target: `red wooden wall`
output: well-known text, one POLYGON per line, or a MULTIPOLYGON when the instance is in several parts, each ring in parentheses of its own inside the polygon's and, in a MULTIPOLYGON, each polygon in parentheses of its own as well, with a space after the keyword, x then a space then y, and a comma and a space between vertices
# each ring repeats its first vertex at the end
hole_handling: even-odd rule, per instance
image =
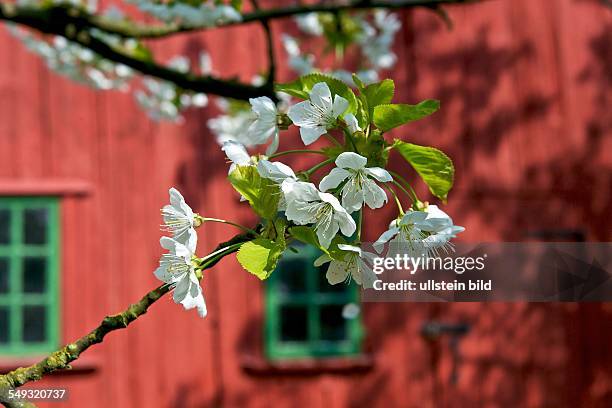
MULTIPOLYGON (((40 406, 93 407, 282 407, 433 406, 539 407, 612 406, 612 306, 608 304, 365 304, 364 309, 367 337, 366 351, 374 363, 366 370, 316 371, 289 373, 252 369, 261 361, 262 285, 229 258, 205 276, 203 284, 210 314, 204 321, 164 299, 126 331, 114 333, 102 344, 87 352, 71 373, 54 375, 38 385, 69 387, 69 402, 40 406), (461 342, 457 384, 449 382, 452 357, 446 340, 427 342, 418 335, 422 324, 431 319, 469 322, 473 329, 461 342)), ((434 14, 422 10, 402 13, 404 25, 396 48, 400 62, 390 75, 396 81, 399 100, 412 102, 429 97, 442 100, 442 110, 431 118, 396 132, 395 136, 441 147, 456 160, 457 184, 447 209, 458 224, 466 226, 463 241, 520 241, 536 230, 578 229, 593 241, 611 241, 612 183, 612 11, 591 0, 494 0, 479 4, 448 8, 455 27, 449 31, 434 14)), ((168 186, 178 186, 198 212, 252 223, 252 216, 239 204, 225 179, 224 157, 207 130, 206 121, 216 110, 189 112, 184 126, 150 122, 127 94, 94 92, 51 73, 2 29, 0 45, 0 195, 36 190, 62 194, 62 334, 67 342, 96 325, 105 313, 118 311, 157 284, 152 274, 159 255, 159 208, 166 202, 168 186)), ((245 80, 266 67, 260 27, 253 25, 182 37, 153 45, 164 58, 183 52, 195 57, 202 47, 211 52, 217 73, 224 76, 239 75, 245 80)), ((211 224, 200 233, 200 253, 235 232, 211 224)), ((391 218, 390 207, 385 217, 370 223, 373 237, 391 218)), ((3 370, 24 361, 1 360, 3 370)))

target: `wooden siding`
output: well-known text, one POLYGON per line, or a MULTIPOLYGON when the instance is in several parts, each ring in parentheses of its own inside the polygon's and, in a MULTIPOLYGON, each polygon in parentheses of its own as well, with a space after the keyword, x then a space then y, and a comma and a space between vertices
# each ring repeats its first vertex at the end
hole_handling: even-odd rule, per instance
MULTIPOLYGON (((111 334, 104 343, 87 352, 71 374, 54 375, 36 386, 66 386, 71 392, 65 407, 301 407, 584 406, 612 406, 612 305, 600 304, 365 304, 366 352, 374 359, 369 370, 346 368, 335 373, 307 371, 290 375, 245 369, 261 361, 263 296, 261 283, 241 269, 234 259, 225 259, 202 281, 210 313, 204 321, 164 298, 128 330, 111 334), (423 322, 433 319, 470 322, 473 330, 461 341, 457 383, 449 382, 452 360, 447 341, 427 342, 418 335, 423 322)), ((425 98, 440 98, 443 109, 431 118, 395 132, 395 136, 441 147, 457 161, 457 184, 447 208, 458 224, 467 226, 463 241, 523 240, 533 230, 578 229, 590 240, 611 241, 612 131, 612 12, 591 0, 494 0, 467 6, 447 7, 455 27, 449 31, 435 15, 423 10, 401 13, 404 24, 396 49, 400 63, 389 75, 396 80, 399 101, 413 102, 425 98)), ((127 94, 94 92, 52 73, 4 30, 0 30, 0 195, 51 188, 62 196, 62 339, 68 342, 98 324, 103 314, 120 310, 157 284, 152 274, 159 255, 159 208, 166 202, 168 186, 177 186, 197 210, 207 215, 254 222, 225 180, 224 158, 205 125, 216 109, 188 112, 184 126, 151 122, 127 94)), ((218 74, 246 79, 266 68, 261 27, 252 25, 196 35, 186 35, 154 45, 164 59, 183 52, 195 57, 201 47, 210 50, 218 74)), ((232 235, 234 231, 211 224, 200 234, 200 253, 232 235)), ((369 224, 373 237, 392 217, 390 205, 383 217, 369 224)), ((2 358, 1 367, 14 363, 2 358)))

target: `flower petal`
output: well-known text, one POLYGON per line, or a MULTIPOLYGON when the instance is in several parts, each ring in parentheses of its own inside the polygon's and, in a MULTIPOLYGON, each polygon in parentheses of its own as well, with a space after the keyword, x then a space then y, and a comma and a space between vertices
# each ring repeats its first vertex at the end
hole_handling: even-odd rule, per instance
POLYGON ((331 172, 322 179, 319 185, 319 189, 324 192, 337 187, 347 178, 349 177, 351 173, 344 169, 338 168, 333 168, 331 172))
POLYGON ((349 269, 349 265, 345 262, 334 260, 330 264, 326 273, 326 277, 329 283, 333 285, 343 282, 347 279, 350 273, 349 269))
POLYGON ((258 172, 260 176, 265 178, 270 179, 276 183, 281 184, 285 180, 289 178, 292 179, 296 179, 296 175, 290 167, 285 164, 281 162, 271 162, 267 160, 263 159, 258 162, 257 167, 258 172))
POLYGON ((207 309, 203 295, 202 291, 199 285, 196 286, 197 294, 193 295, 192 293, 188 293, 182 301, 180 302, 187 311, 191 309, 196 308, 199 316, 203 318, 207 315, 207 309))
POLYGON ((238 165, 250 165, 250 156, 243 145, 233 140, 230 140, 223 143, 222 149, 225 153, 228 158, 234 163, 238 165))
POLYGON ((358 170, 364 168, 367 163, 367 158, 353 152, 344 152, 337 157, 335 161, 336 165, 341 168, 348 169, 358 170))
POLYGON ((347 124, 349 131, 354 134, 355 133, 362 130, 359 126, 358 122, 355 116, 355 115, 349 113, 349 114, 344 115, 344 119, 347 124))
POLYGON ((333 103, 332 112, 331 112, 334 118, 336 118, 343 114, 347 109, 349 105, 349 103, 346 99, 339 95, 335 95, 333 103))
POLYGON ((369 168, 365 168, 364 171, 366 174, 379 181, 380 182, 391 182, 393 179, 390 173, 384 169, 379 167, 371 167, 369 168))
POLYGON ((382 207, 386 203, 388 199, 386 194, 384 190, 373 181, 369 179, 365 179, 362 185, 363 193, 363 199, 366 204, 372 209, 376 209, 382 207))
MULTIPOLYGON (((325 112, 331 113, 333 108, 332 107, 332 99, 331 92, 328 85, 324 82, 319 82, 312 87, 310 94, 310 101, 315 105, 322 109, 325 112)), ((334 104, 335 106, 335 99, 334 104)), ((348 107, 348 101, 347 104, 348 107)))
POLYGON ((314 127, 300 127, 300 135, 302 140, 305 145, 309 145, 313 143, 320 138, 320 136, 327 133, 326 127, 322 126, 318 126, 314 127))

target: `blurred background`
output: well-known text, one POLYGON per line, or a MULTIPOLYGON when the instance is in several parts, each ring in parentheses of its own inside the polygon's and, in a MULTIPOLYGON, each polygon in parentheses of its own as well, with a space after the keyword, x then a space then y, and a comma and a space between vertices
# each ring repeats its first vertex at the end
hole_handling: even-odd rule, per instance
MULTIPOLYGON (((69 400, 39 406, 136 407, 430 407, 463 406, 504 407, 612 407, 612 304, 600 303, 369 303, 358 306, 358 294, 352 286, 330 288, 310 261, 315 254, 288 256, 270 280, 262 283, 229 257, 204 276, 203 287, 210 315, 203 320, 163 298, 126 331, 114 332, 75 362, 72 370, 55 374, 32 387, 67 387, 69 400)), ((160 212, 171 186, 179 188, 196 212, 249 225, 257 221, 226 180, 227 163, 206 122, 219 113, 214 105, 186 112, 183 124, 151 121, 125 92, 98 92, 56 75, 3 28, 0 37, 0 373, 38 360, 46 351, 85 334, 107 314, 120 311, 158 284, 152 273, 158 263, 160 212)), ((441 18, 426 10, 397 11, 403 24, 395 39, 396 66, 384 75, 396 80, 396 101, 412 103, 428 98, 441 100, 441 110, 429 118, 395 130, 393 136, 442 149, 456 162, 456 183, 443 209, 467 230, 459 238, 465 242, 527 241, 610 241, 612 237, 612 10, 596 0, 493 0, 445 8, 454 25, 449 29, 441 18)), ((259 26, 252 24, 150 42, 161 59, 182 53, 196 60, 202 49, 211 54, 216 74, 248 79, 266 69, 265 41, 259 26)), ((199 254, 236 233, 224 226, 207 225, 200 233, 199 254)), ((394 216, 391 206, 366 224, 367 235, 374 240, 394 216)), ((414 180, 421 198, 436 202, 399 161, 393 167, 414 180)), ((273 31, 296 31, 289 21, 275 21, 273 31)), ((300 146, 298 137, 281 139, 281 149, 300 146)), ((279 75, 282 81, 295 77, 281 60, 279 75)))

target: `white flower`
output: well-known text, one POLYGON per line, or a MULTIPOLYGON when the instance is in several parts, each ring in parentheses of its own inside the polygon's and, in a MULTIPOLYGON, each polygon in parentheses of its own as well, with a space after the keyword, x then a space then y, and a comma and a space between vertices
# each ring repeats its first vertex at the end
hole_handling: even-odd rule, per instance
POLYGON ((178 190, 174 188, 169 188, 170 204, 165 206, 161 210, 164 222, 163 229, 172 233, 173 236, 176 241, 186 245, 195 247, 197 243, 197 234, 195 230, 195 215, 190 206, 186 203, 184 198, 178 190))
POLYGON ((439 249, 446 251, 452 248, 452 244, 449 241, 453 238, 455 238, 458 233, 462 232, 466 229, 461 226, 455 226, 450 216, 440 209, 435 205, 428 205, 425 210, 427 214, 426 222, 430 225, 431 235, 430 235, 424 239, 425 246, 435 253, 439 249))
POLYGON ((314 56, 310 54, 302 54, 296 39, 284 33, 281 37, 282 44, 289 57, 288 65, 296 72, 300 75, 305 75, 314 71, 314 56))
POLYGON ((277 118, 278 112, 275 104, 270 98, 263 96, 265 97, 251 98, 249 100, 256 118, 249 128, 249 136, 251 139, 253 144, 262 144, 267 142, 272 136, 272 142, 266 151, 266 155, 271 155, 277 150, 279 142, 279 131, 277 123, 277 118))
POLYGON ((380 182, 388 182, 392 181, 391 175, 384 169, 377 167, 366 168, 367 158, 352 152, 344 152, 338 156, 335 162, 338 167, 334 168, 330 173, 321 180, 319 187, 323 192, 337 187, 346 180, 346 182, 341 190, 342 202, 342 206, 350 212, 357 211, 365 204, 373 209, 382 207, 387 201, 387 196, 384 190, 374 182, 374 179, 380 182))
POLYGON ((349 104, 347 100, 339 95, 335 95, 333 101, 330 89, 326 83, 320 82, 313 86, 309 96, 310 100, 298 103, 290 108, 287 114, 294 124, 300 127, 300 135, 305 145, 313 144, 321 135, 326 134, 328 129, 335 127, 337 118, 345 112, 349 104))
POLYGON ((354 221, 333 195, 318 191, 312 183, 300 182, 286 179, 280 187, 285 197, 287 203, 286 216, 288 220, 294 221, 297 225, 315 224, 314 228, 317 236, 322 247, 328 248, 332 240, 340 230, 345 236, 350 236, 356 231, 356 225, 354 221))
POLYGON ((380 253, 387 242, 389 243, 389 251, 386 257, 395 257, 395 255, 402 255, 406 254, 412 257, 419 257, 427 254, 427 248, 424 243, 424 240, 427 236, 426 232, 434 230, 434 226, 426 220, 428 214, 423 211, 408 211, 399 221, 395 220, 391 222, 389 229, 382 234, 373 245, 376 251, 380 253))
POLYGON ((319 36, 323 34, 323 28, 320 22, 318 17, 318 13, 313 12, 302 15, 296 17, 296 22, 301 31, 307 34, 315 36, 319 36))
POLYGON ((207 313, 206 306, 201 288, 192 263, 192 259, 195 251, 195 244, 191 243, 186 245, 168 237, 161 237, 160 242, 161 246, 170 252, 160 257, 160 266, 156 269, 154 273, 157 278, 165 283, 170 284, 174 286, 173 300, 177 303, 181 303, 187 310, 194 308, 197 309, 199 316, 205 317, 207 313))
POLYGON ((326 262, 330 262, 326 275, 328 282, 333 285, 352 279, 358 284, 365 288, 369 288, 373 287, 373 283, 376 279, 376 275, 373 271, 372 266, 376 255, 362 250, 361 248, 351 245, 339 244, 338 248, 346 253, 341 260, 336 260, 325 254, 318 258, 315 262, 315 266, 320 266, 326 262))
POLYGON ((248 130, 255 120, 251 111, 243 111, 230 115, 222 115, 208 120, 207 125, 211 131, 215 134, 217 143, 222 144, 227 141, 237 141, 247 146, 251 146, 248 136, 248 130))
POLYGON ((236 166, 248 166, 253 164, 251 157, 248 153, 246 149, 242 144, 232 140, 229 140, 223 143, 222 149, 225 153, 227 157, 232 163, 229 169, 228 175, 235 170, 236 166))

